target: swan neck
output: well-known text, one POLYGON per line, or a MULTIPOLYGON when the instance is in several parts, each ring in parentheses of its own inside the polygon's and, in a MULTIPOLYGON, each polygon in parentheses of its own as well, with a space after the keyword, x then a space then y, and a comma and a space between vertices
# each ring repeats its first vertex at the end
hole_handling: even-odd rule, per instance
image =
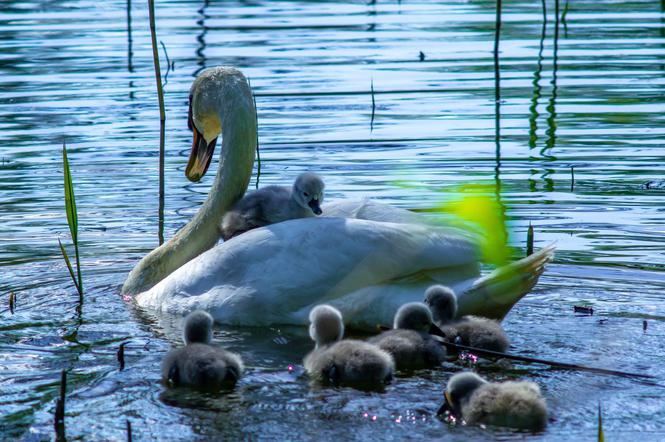
POLYGON ((178 268, 215 245, 220 237, 219 226, 226 211, 244 195, 250 181, 257 142, 256 117, 251 93, 248 89, 239 91, 241 96, 249 94, 249 104, 247 99, 229 99, 229 93, 225 94, 223 102, 228 103, 228 107, 220 106, 219 115, 223 133, 219 165, 213 184, 206 200, 191 221, 175 234, 173 238, 144 257, 129 275, 122 289, 122 294, 138 294, 151 288, 178 268))

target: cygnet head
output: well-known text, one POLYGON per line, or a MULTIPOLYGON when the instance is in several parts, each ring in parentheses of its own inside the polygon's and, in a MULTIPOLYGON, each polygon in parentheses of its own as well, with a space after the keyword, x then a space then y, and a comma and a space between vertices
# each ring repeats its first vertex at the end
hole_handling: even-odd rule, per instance
POLYGON ((209 344, 212 339, 212 331, 213 319, 211 315, 206 312, 201 310, 197 310, 189 314, 185 319, 185 323, 183 329, 183 337, 185 344, 198 343, 209 344))
POLYGON ((448 287, 440 285, 435 285, 428 288, 425 293, 425 302, 430 308, 433 318, 436 323, 445 323, 451 321, 455 316, 457 312, 457 299, 455 293, 448 287))
POLYGON ((316 174, 308 172, 299 175, 296 180, 293 187, 293 194, 296 201, 301 207, 310 209, 315 215, 320 215, 322 212, 320 205, 322 203, 324 195, 324 188, 325 186, 322 179, 316 174))
POLYGON ((462 401, 467 400, 475 390, 488 382, 475 373, 471 372, 462 372, 456 374, 449 379, 445 393, 446 397, 446 400, 455 412, 459 412, 462 401))
POLYGON ((341 313, 336 309, 329 305, 319 305, 312 310, 309 315, 310 325, 309 332, 311 337, 315 342, 317 347, 331 344, 341 339, 344 333, 344 327, 341 313))
POLYGON ((431 311, 426 304, 419 302, 413 302, 402 305, 397 312, 394 319, 394 323, 393 327, 396 329, 406 329, 424 332, 429 332, 433 320, 431 311))

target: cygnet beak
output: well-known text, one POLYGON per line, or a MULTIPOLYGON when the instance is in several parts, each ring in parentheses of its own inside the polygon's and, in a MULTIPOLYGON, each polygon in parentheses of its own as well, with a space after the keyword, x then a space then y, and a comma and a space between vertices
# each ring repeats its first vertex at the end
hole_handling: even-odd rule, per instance
POLYGON ((443 338, 447 338, 446 334, 436 325, 434 324, 432 324, 430 325, 429 334, 432 335, 438 336, 443 338))
POLYGON ((239 374, 237 370, 233 367, 227 367, 225 376, 223 381, 234 384, 238 381, 239 377, 239 374))
POLYGON ((442 404, 437 411, 436 414, 438 416, 442 415, 447 412, 453 415, 454 415, 454 411, 452 405, 450 396, 448 392, 444 390, 444 399, 442 404))
POLYGON ((308 206, 311 208, 312 212, 316 215, 321 215, 322 211, 319 204, 319 200, 317 199, 313 199, 308 202, 308 206))

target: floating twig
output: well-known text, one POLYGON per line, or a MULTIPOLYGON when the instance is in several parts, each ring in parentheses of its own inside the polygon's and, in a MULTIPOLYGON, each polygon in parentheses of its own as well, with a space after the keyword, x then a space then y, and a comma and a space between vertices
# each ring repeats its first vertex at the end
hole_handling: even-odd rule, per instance
POLYGON ((59 397, 56 401, 54 427, 56 435, 56 441, 66 441, 65 430, 65 404, 66 382, 66 371, 62 369, 61 376, 59 397))
POLYGON ((148 0, 149 10, 149 17, 154 67, 159 104, 160 124, 159 168, 159 219, 158 236, 160 245, 164 242, 163 233, 164 224, 163 220, 164 216, 164 173, 165 151, 164 145, 165 141, 165 112, 163 90, 162 86, 160 65, 158 51, 156 34, 155 15, 154 0, 148 0))
POLYGON ((586 315, 593 315, 594 311, 592 307, 580 306, 574 306, 574 312, 586 315))
POLYGON ((12 291, 10 291, 9 296, 9 309, 11 314, 14 314, 15 306, 15 293, 12 291))
POLYGON ((644 374, 627 372, 586 366, 574 364, 516 355, 494 351, 447 342, 444 338, 438 335, 431 336, 442 345, 449 349, 460 351, 468 351, 477 355, 486 357, 503 358, 530 363, 537 363, 547 365, 554 367, 568 369, 591 372, 601 374, 618 376, 631 378, 654 379, 654 376, 644 374))
POLYGON ((534 250, 534 232, 532 224, 530 223, 528 228, 527 235, 527 249, 526 256, 529 256, 533 254, 534 250))
POLYGON ((117 351, 117 358, 119 365, 119 369, 120 371, 124 370, 125 366, 124 349, 127 343, 128 342, 125 342, 121 343, 117 351))
POLYGON ((419 59, 421 62, 425 60, 426 56, 421 50, 419 53, 419 59))
POLYGON ((648 327, 648 323, 647 320, 643 320, 643 325, 642 323, 643 329, 643 331, 646 333, 648 327))
POLYGON ((127 442, 132 442, 132 427, 131 423, 127 418, 126 423, 126 428, 127 438, 127 442))
POLYGON ((571 175, 571 187, 570 191, 572 192, 574 191, 575 177, 574 170, 574 166, 572 166, 570 167, 571 175))

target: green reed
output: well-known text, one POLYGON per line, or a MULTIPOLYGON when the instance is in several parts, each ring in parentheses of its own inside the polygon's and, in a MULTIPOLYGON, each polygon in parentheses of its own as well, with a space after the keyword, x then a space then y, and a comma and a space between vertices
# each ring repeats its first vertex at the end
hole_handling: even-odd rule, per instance
POLYGON ((80 265, 80 259, 78 243, 78 221, 76 205, 72 177, 69 165, 65 143, 63 141, 63 158, 64 180, 64 190, 66 214, 71 236, 75 251, 76 269, 77 277, 75 274, 72 265, 65 248, 58 237, 59 246, 73 282, 79 294, 80 299, 82 302, 83 290, 82 277, 80 265))
POLYGON ((527 233, 527 250, 526 255, 529 256, 533 254, 534 250, 534 232, 533 227, 531 223, 529 223, 529 225, 527 233))

